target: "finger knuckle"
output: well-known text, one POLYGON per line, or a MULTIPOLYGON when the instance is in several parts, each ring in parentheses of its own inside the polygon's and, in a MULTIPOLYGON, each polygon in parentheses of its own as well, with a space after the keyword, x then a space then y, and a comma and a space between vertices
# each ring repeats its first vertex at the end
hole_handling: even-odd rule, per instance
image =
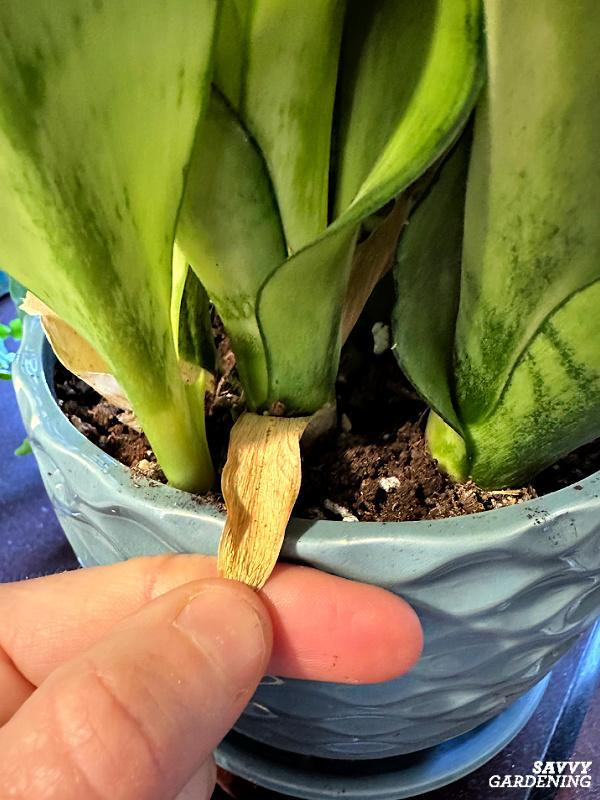
POLYGON ((144 600, 148 602, 168 591, 176 586, 181 584, 181 578, 180 574, 185 562, 181 554, 173 553, 160 556, 148 560, 150 568, 146 574, 146 578, 144 588, 144 600))

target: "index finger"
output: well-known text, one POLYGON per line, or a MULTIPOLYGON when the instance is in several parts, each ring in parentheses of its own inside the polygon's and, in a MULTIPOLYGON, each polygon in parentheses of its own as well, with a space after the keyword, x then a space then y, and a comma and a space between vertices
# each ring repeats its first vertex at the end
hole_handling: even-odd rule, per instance
MULTIPOLYGON (((268 671, 281 676, 351 683, 383 681, 400 675, 416 662, 422 648, 422 631, 416 615, 404 600, 377 587, 353 582, 306 567, 279 565, 261 593, 271 615, 274 634, 274 649, 268 671)), ((37 687, 56 667, 89 647, 105 635, 117 622, 134 613, 151 600, 177 587, 198 579, 216 576, 216 561, 212 557, 193 555, 171 555, 135 559, 110 566, 90 568, 0 587, 0 645, 22 676, 37 687)))

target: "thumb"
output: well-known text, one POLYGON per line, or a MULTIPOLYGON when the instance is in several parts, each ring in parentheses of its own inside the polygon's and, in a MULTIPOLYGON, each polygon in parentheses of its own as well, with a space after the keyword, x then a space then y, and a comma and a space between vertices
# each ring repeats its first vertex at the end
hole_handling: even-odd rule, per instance
POLYGON ((210 754, 242 712, 264 672, 270 655, 272 637, 269 617, 257 595, 241 584, 218 579, 210 579, 187 584, 159 597, 111 629, 110 633, 86 652, 55 670, 0 731, 0 797, 76 800, 167 800, 176 796, 193 777, 195 786, 204 773, 205 794, 197 800, 208 798, 215 782, 210 754))

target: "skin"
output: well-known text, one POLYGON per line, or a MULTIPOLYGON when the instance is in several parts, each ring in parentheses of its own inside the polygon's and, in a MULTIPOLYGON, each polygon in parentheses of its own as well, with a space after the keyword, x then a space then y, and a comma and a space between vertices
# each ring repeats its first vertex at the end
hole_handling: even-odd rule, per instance
POLYGON ((217 578, 215 560, 204 556, 174 556, 136 559, 113 566, 82 570, 0 587, 0 797, 43 800, 209 800, 216 781, 212 751, 238 718, 265 672, 282 676, 351 683, 384 681, 401 675, 417 662, 422 646, 422 631, 416 615, 403 600, 379 588, 355 583, 304 567, 280 565, 258 595, 242 584, 217 578))

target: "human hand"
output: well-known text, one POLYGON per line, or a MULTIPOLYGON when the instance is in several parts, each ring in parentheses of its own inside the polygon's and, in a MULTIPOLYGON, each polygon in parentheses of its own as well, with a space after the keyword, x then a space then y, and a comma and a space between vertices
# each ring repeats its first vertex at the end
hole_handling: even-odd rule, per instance
POLYGON ((211 753, 244 709, 265 671, 286 676, 344 682, 372 682, 390 679, 410 669, 420 654, 423 634, 415 614, 403 600, 380 589, 347 581, 307 568, 279 565, 260 596, 241 584, 216 578, 215 559, 199 556, 171 556, 130 560, 119 565, 82 570, 0 587, 0 746, 0 797, 34 800, 207 800, 215 785, 215 769, 211 753))

